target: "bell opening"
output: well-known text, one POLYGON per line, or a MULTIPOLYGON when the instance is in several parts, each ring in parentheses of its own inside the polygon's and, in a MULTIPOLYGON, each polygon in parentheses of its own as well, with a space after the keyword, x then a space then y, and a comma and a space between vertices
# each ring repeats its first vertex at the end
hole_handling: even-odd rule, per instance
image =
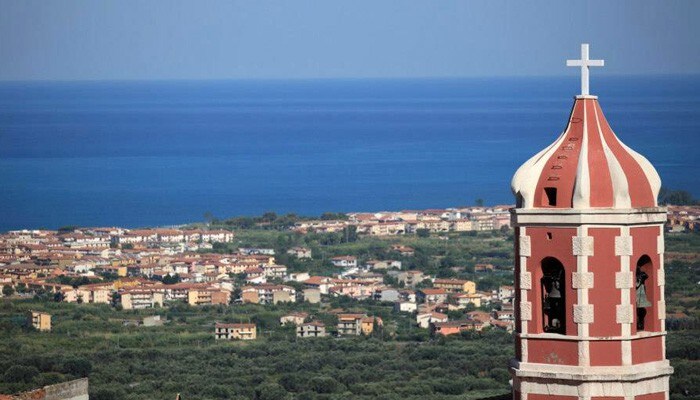
POLYGON ((566 292, 564 267, 560 261, 552 257, 543 258, 541 265, 542 269, 541 287, 542 295, 542 313, 543 331, 549 333, 566 334, 566 303, 565 298, 566 292))
POLYGON ((653 306, 647 287, 652 269, 652 261, 648 255, 643 255, 638 261, 636 265, 635 276, 635 287, 636 323, 637 331, 643 331, 647 330, 646 317, 648 313, 648 308, 653 306))

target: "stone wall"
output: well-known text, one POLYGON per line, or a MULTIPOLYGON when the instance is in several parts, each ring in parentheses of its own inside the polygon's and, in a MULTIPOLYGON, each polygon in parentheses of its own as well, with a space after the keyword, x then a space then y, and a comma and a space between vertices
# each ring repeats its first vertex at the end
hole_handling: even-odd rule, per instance
POLYGON ((48 386, 28 392, 21 393, 17 395, 4 397, 0 394, 0 400, 85 400, 89 400, 88 389, 88 377, 71 381, 48 386))

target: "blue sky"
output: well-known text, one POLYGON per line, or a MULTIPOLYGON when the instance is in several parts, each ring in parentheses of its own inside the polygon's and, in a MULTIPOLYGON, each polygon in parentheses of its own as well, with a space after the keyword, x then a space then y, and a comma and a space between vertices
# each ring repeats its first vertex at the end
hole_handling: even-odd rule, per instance
POLYGON ((604 58, 607 66, 595 74, 659 74, 700 73, 700 1, 430 1, 197 1, 68 1, 0 0, 0 80, 216 79, 420 77, 518 76, 578 74, 574 68, 565 68, 565 58, 577 58, 581 41, 591 42, 591 58, 604 58))

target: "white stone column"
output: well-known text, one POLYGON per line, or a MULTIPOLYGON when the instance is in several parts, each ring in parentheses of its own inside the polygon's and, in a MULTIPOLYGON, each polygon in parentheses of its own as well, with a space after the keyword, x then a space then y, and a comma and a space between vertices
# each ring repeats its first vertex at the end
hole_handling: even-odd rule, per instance
POLYGON ((630 259, 633 249, 632 239, 629 226, 620 226, 620 236, 615 237, 615 255, 620 257, 620 268, 616 275, 616 288, 620 290, 621 298, 621 304, 618 305, 616 311, 616 319, 617 323, 621 324, 621 335, 623 338, 621 342, 622 360, 622 365, 632 365, 631 334, 631 326, 634 320, 634 315, 635 309, 631 301, 631 291, 634 287, 634 275, 630 269, 630 259))
MULTIPOLYGON (((521 335, 526 335, 528 332, 528 323, 532 318, 532 302, 527 300, 528 291, 532 289, 532 275, 527 269, 528 265, 527 261, 531 254, 531 242, 525 227, 520 227, 519 244, 519 248, 520 274, 519 278, 520 296, 520 309, 521 335)), ((521 362, 528 362, 528 356, 527 339, 521 336, 521 362)))
POLYGON ((577 303, 574 307, 573 314, 574 321, 577 325, 578 332, 578 336, 582 338, 578 343, 579 366, 590 366, 590 357, 589 342, 587 338, 589 335, 589 324, 593 322, 594 318, 594 314, 593 305, 589 304, 589 289, 593 284, 593 274, 588 271, 588 257, 594 255, 594 242, 593 237, 588 236, 588 225, 582 225, 577 228, 577 236, 572 239, 572 250, 577 260, 577 265, 576 272, 572 272, 572 287, 576 290, 577 298, 577 303))

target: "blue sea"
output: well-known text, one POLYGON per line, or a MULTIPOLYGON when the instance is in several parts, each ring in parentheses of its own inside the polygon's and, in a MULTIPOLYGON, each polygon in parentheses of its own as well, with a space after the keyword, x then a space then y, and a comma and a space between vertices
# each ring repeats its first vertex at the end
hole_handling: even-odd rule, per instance
MULTIPOLYGON (((113 82, 70 82, 0 83, 0 230, 27 228, 56 228, 64 225, 133 227, 178 224, 202 220, 207 211, 219 218, 268 212, 316 215, 326 211, 366 211, 445 207, 472 204, 479 197, 489 204, 513 202, 509 184, 513 173, 522 162, 555 139, 564 127, 579 84, 577 76, 545 78, 375 80, 113 82)), ((615 131, 625 143, 648 157, 657 168, 666 186, 700 195, 700 78, 696 76, 658 77, 592 77, 592 87, 615 131)))

